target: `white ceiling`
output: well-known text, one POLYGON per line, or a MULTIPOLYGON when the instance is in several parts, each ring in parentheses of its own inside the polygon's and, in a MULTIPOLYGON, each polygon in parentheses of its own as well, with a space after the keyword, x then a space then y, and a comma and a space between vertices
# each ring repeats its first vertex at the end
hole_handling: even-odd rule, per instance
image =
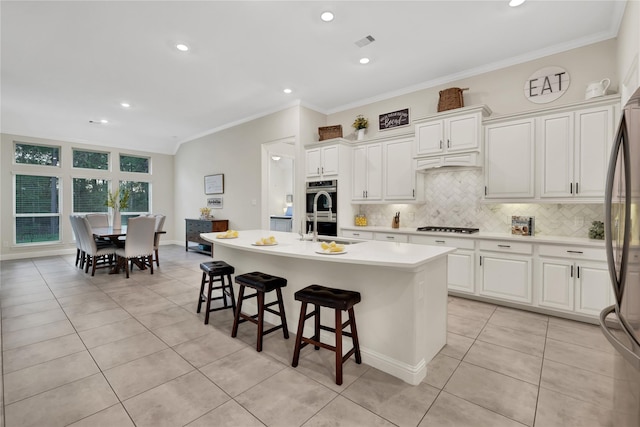
POLYGON ((144 1, 42 1, 1 1, 0 6, 1 19, 1 132, 173 154, 181 142, 298 103, 326 114, 380 99, 615 37, 624 11, 625 1, 530 1, 517 8, 509 8, 507 0, 445 1, 144 1), (331 24, 320 21, 319 15, 324 10, 333 10, 337 16, 331 24), (355 41, 372 34, 376 41, 362 48, 356 47, 355 41), (192 49, 184 54, 174 48, 179 41, 188 44, 192 49), (358 63, 360 56, 370 56, 372 62, 365 66, 358 63), (110 120, 108 125, 88 124, 101 119, 110 120), (119 104, 125 100, 133 106, 126 111, 119 104), (294 90, 289 96, 282 92, 286 87, 294 90))

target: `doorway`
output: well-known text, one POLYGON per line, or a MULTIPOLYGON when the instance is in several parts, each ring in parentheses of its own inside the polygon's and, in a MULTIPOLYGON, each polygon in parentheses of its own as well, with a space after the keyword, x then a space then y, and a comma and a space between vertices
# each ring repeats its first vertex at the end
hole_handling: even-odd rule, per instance
POLYGON ((262 218, 261 225, 262 229, 281 231, 292 231, 292 225, 295 217, 294 204, 295 184, 295 152, 294 137, 262 144, 263 162, 263 184, 262 218))

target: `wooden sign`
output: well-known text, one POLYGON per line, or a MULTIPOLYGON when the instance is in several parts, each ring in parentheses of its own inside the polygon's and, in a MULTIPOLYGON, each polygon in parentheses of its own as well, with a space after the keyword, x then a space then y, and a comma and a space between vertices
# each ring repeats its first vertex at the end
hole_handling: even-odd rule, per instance
POLYGON ((409 108, 396 111, 379 115, 379 130, 385 130, 409 125, 409 108))
POLYGON ((562 96, 568 88, 570 83, 570 78, 568 73, 563 68, 555 66, 543 68, 533 73, 525 83, 524 88, 524 95, 531 102, 539 104, 548 103, 556 100, 562 96))

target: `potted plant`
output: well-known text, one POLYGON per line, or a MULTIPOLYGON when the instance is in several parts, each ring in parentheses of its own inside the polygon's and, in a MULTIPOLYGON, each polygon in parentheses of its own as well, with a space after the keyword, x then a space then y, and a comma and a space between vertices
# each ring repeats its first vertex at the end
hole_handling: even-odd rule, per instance
POLYGON ((357 135, 357 140, 362 140, 364 137, 365 130, 367 129, 368 125, 368 119, 366 118, 362 115, 358 115, 355 120, 352 126, 356 131, 357 135))
POLYGON ((207 207, 204 207, 200 208, 200 218, 203 219, 210 219, 211 217, 211 208, 207 207))
POLYGON ((128 208, 129 199, 130 195, 130 191, 125 189, 122 194, 118 188, 114 193, 108 192, 108 197, 105 203, 106 206, 113 209, 112 226, 113 229, 121 229, 121 217, 120 210, 128 208))

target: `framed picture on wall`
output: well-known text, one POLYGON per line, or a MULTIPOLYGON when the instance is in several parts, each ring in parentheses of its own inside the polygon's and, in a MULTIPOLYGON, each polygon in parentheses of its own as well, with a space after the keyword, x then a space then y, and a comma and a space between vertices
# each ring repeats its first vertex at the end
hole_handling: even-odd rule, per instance
POLYGON ((218 196, 216 197, 208 198, 207 201, 207 206, 212 208, 215 209, 222 209, 223 207, 223 198, 222 196, 218 196))
POLYGON ((204 182, 205 194, 209 195, 210 194, 224 194, 224 174, 218 174, 214 175, 204 176, 204 182))

